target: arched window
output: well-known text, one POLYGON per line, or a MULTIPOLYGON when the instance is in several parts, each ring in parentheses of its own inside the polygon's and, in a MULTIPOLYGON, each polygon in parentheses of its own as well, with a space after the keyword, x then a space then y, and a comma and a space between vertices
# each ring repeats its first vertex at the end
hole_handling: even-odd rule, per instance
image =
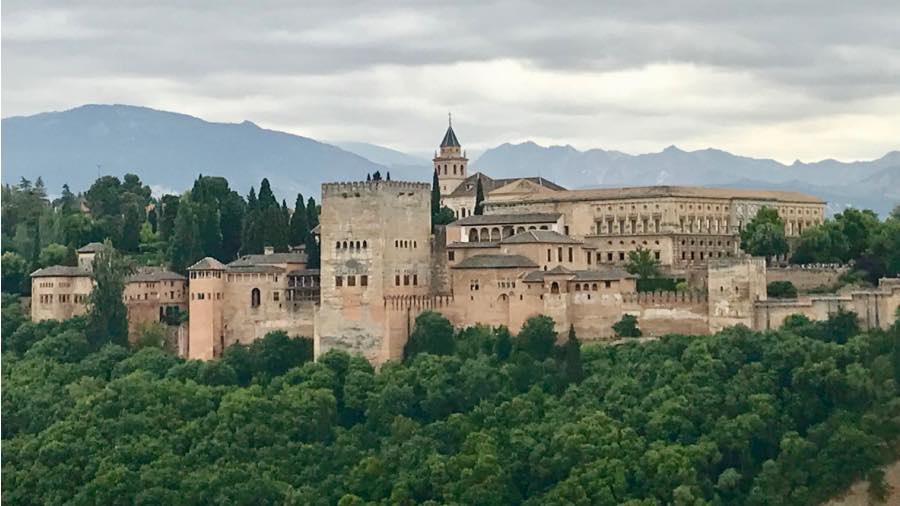
POLYGON ((355 245, 356 249, 360 249, 361 245, 359 241, 356 241, 355 245))
POLYGON ((575 287, 575 291, 581 291, 581 285, 578 283, 576 283, 575 287))
POLYGON ((479 238, 477 229, 473 228, 472 228, 470 229, 469 230, 469 242, 478 242, 479 238))
POLYGON ((261 298, 260 294, 260 290, 257 288, 253 288, 251 291, 251 308, 255 308, 259 307, 261 298))
POLYGON ((559 285, 558 283, 554 281, 551 285, 551 294, 559 294, 559 285))
POLYGON ((501 238, 501 232, 499 228, 495 227, 491 229, 490 236, 492 241, 499 241, 501 238))
POLYGON ((344 240, 342 248, 346 249, 348 248, 348 244, 346 240, 345 242, 344 240))
POLYGON ((592 292, 593 291, 597 291, 598 289, 598 285, 595 283, 593 283, 591 287, 592 292))
POLYGON ((341 248, 341 244, 340 241, 337 241, 336 244, 336 249, 340 249, 341 248))
POLYGON ((367 248, 367 241, 365 240, 363 241, 362 242, 362 248, 365 249, 367 248))

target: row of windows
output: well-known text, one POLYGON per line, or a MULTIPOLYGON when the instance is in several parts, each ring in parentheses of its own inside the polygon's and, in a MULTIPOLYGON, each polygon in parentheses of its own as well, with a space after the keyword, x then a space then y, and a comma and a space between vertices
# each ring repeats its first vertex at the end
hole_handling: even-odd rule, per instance
POLYGON ((640 221, 636 219, 631 219, 627 220, 621 217, 617 220, 610 217, 606 217, 596 222, 596 230, 597 234, 614 234, 637 233, 658 233, 660 230, 660 218, 656 217, 652 221, 648 218, 642 218, 640 221))
MULTIPOLYGON (((357 286, 357 275, 349 275, 347 276, 335 276, 335 287, 339 288, 344 286, 346 280, 346 286, 351 287, 357 286)), ((368 275, 359 275, 359 286, 365 287, 368 286, 368 275)))
POLYGON ((87 303, 88 295, 86 294, 59 294, 55 296, 52 294, 39 295, 39 302, 42 304, 49 304, 53 302, 55 297, 58 303, 68 303, 73 302, 79 304, 87 303))
POLYGON ((336 249, 367 249, 367 240, 360 241, 356 241, 336 241, 336 249))
POLYGON ((470 291, 478 291, 480 288, 479 281, 477 280, 470 280, 470 291))
POLYGON ((215 278, 221 278, 221 271, 190 271, 190 279, 215 278))
MULTIPOLYGON (((699 246, 704 246, 707 241, 699 240, 699 246)), ((723 241, 719 240, 716 245, 719 246, 723 246, 723 241)), ((687 245, 687 241, 682 239, 681 244, 683 246, 687 245)), ((695 240, 690 240, 689 243, 691 246, 695 245, 695 240)), ((712 246, 714 245, 712 240, 709 240, 707 245, 712 246)), ((731 246, 731 241, 725 241, 726 246, 731 246)))
MULTIPOLYGON (((620 261, 626 261, 627 252, 621 251, 617 252, 606 252, 606 258, 607 262, 614 262, 617 258, 619 262, 620 261)), ((661 256, 660 251, 653 251, 653 255, 655 260, 660 260, 661 256)), ((602 258, 598 252, 598 261, 602 258)))
MULTIPOLYGON (((457 169, 460 175, 464 175, 464 166, 459 164, 459 170, 457 164, 452 164, 452 169, 449 169, 449 164, 443 164, 443 175, 449 175, 448 170, 452 170, 452 175, 457 175, 457 169)), ((439 172, 442 166, 438 165, 438 170, 439 172)))
POLYGON ((243 281, 264 280, 268 280, 278 282, 279 278, 278 274, 258 273, 243 273, 239 274, 227 274, 227 281, 243 281))
POLYGON ((697 252, 693 251, 688 252, 682 251, 681 254, 681 260, 698 260, 696 259, 702 260, 710 258, 714 258, 728 257, 732 256, 732 252, 728 251, 725 252, 721 251, 713 251, 709 252, 701 251, 697 252))
POLYGON ((532 225, 527 227, 523 226, 516 227, 515 229, 511 226, 505 226, 502 230, 498 227, 488 228, 483 226, 480 230, 474 227, 469 229, 468 234, 469 242, 494 242, 499 241, 504 238, 530 230, 547 230, 550 228, 546 225, 542 225, 538 226, 532 225))
MULTIPOLYGON (((590 283, 579 284, 581 283, 576 283, 574 289, 576 291, 598 291, 598 284, 596 283, 588 284, 590 283)), ((611 288, 612 284, 612 281, 604 281, 604 288, 611 288)))
MULTIPOLYGON (((417 274, 410 275, 406 274, 402 276, 402 286, 418 286, 418 278, 417 274)), ((395 275, 395 286, 401 286, 401 275, 395 275)))
POLYGON ((504 280, 500 280, 499 282, 498 280, 498 288, 505 289, 512 288, 513 290, 516 286, 516 285, 515 281, 504 280))
POLYGON ((417 241, 403 240, 395 240, 395 247, 398 248, 417 248, 417 241))
MULTIPOLYGON (((568 247, 567 259, 570 264, 574 261, 573 257, 574 251, 572 247, 568 247)), ((559 247, 557 250, 557 262, 563 262, 563 247, 559 247)), ((548 262, 552 261, 552 249, 547 248, 547 260, 548 262)))
MULTIPOLYGON (((222 300, 222 292, 191 292, 191 300, 215 300, 222 300)), ((253 289, 258 290, 259 289, 253 289)))

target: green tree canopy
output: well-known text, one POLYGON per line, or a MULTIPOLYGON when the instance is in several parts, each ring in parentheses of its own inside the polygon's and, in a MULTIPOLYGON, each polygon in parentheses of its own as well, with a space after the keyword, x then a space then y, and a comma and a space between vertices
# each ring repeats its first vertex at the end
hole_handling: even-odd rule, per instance
POLYGON ((436 355, 445 355, 452 354, 455 349, 454 331, 450 322, 440 314, 432 311, 425 311, 416 317, 414 328, 404 348, 404 358, 409 359, 421 353, 428 353, 436 355))
POLYGON ((125 277, 132 272, 132 265, 114 249, 110 241, 105 241, 103 250, 96 254, 93 264, 94 287, 89 295, 88 330, 88 340, 95 349, 108 342, 123 346, 128 346, 128 328, 127 311, 123 296, 125 277))
POLYGON ((636 275, 641 279, 645 279, 656 278, 660 276, 659 266, 659 262, 654 258, 653 254, 650 250, 639 247, 638 249, 628 252, 628 262, 626 265, 627 272, 636 275))
POLYGON ((784 230, 784 222, 778 215, 777 210, 767 207, 761 207, 757 213, 747 224, 740 233, 742 249, 751 255, 769 257, 786 254, 789 250, 784 230))

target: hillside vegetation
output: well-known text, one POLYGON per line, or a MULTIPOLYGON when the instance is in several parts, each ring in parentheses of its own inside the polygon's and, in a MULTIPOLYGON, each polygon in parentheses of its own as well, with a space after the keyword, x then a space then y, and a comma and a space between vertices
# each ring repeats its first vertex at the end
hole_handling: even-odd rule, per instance
POLYGON ((26 321, 14 296, 3 297, 3 501, 7 504, 512 504, 750 504, 755 505, 818 504, 863 477, 879 482, 877 467, 894 459, 899 430, 900 324, 887 331, 860 332, 851 312, 818 324, 795 316, 780 331, 760 333, 736 327, 711 336, 669 335, 655 342, 581 346, 573 334, 556 347, 550 319, 532 318, 517 337, 500 328, 473 327, 454 333, 436 313, 420 317, 404 363, 389 363, 376 373, 364 359, 332 351, 313 364, 308 341, 274 333, 248 347, 230 347, 219 362, 184 361, 153 347, 133 350, 109 344, 93 351, 85 338, 84 320, 35 323, 26 321))

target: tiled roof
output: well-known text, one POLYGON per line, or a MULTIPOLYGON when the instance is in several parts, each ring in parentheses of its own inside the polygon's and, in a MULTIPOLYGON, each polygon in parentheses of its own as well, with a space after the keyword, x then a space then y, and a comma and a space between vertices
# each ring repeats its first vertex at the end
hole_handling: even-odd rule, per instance
POLYGON ((188 270, 224 270, 226 266, 214 258, 210 257, 205 257, 188 268, 188 270))
POLYGON ((565 188, 553 182, 541 177, 528 177, 508 178, 494 179, 480 172, 476 172, 462 181, 452 193, 448 197, 460 197, 475 196, 477 187, 477 178, 481 178, 483 190, 486 196, 492 191, 506 185, 522 179, 526 180, 552 190, 558 191, 565 190, 565 188))
POLYGON ((488 248, 499 248, 499 242, 462 242, 456 241, 451 243, 446 247, 453 249, 457 249, 461 248, 465 249, 488 248))
POLYGON ((275 265, 254 264, 240 265, 235 265, 233 263, 226 265, 226 271, 233 273, 282 273, 286 270, 275 265))
POLYGON ((452 126, 448 126, 448 128, 442 141, 440 147, 459 147, 461 146, 458 140, 454 131, 453 132, 452 126))
POLYGON ((501 244, 516 244, 539 243, 568 244, 582 244, 582 242, 560 233, 549 230, 530 230, 506 238, 501 240, 501 244))
POLYGON ((518 201, 537 202, 582 201, 647 198, 665 198, 672 197, 759 200, 766 200, 795 203, 810 203, 825 204, 823 200, 807 194, 796 192, 734 188, 711 188, 688 186, 649 186, 641 187, 606 188, 575 190, 568 190, 550 194, 533 194, 521 196, 518 201))
POLYGON ((452 268, 459 269, 506 268, 533 268, 538 266, 534 262, 526 257, 519 255, 484 254, 486 255, 475 255, 464 260, 452 268))
POLYGON ((255 265, 266 265, 288 263, 306 263, 307 259, 307 254, 297 252, 293 253, 283 253, 257 254, 245 255, 227 265, 231 267, 255 265))
POLYGON ((553 223, 557 222, 561 215, 560 213, 524 213, 522 214, 501 214, 473 215, 454 221, 453 225, 469 226, 474 225, 509 224, 540 223, 553 223))
POLYGON ((96 253, 102 251, 105 247, 103 243, 97 242, 91 242, 77 249, 77 253, 96 253))
POLYGON ((320 269, 298 269, 287 272, 288 276, 320 276, 320 269))
POLYGON ((39 269, 31 273, 31 277, 67 277, 92 276, 92 272, 87 269, 79 267, 71 266, 54 265, 45 268, 39 269))
POLYGON ((635 278, 635 276, 622 269, 615 267, 604 268, 600 270, 584 270, 572 271, 559 266, 549 271, 533 271, 526 274, 523 278, 523 282, 542 282, 545 276, 556 274, 567 274, 571 276, 569 280, 582 282, 589 281, 609 281, 635 278))
POLYGON ((177 273, 163 269, 152 269, 144 268, 131 275, 126 278, 126 282, 146 282, 169 281, 185 281, 187 278, 177 273))

